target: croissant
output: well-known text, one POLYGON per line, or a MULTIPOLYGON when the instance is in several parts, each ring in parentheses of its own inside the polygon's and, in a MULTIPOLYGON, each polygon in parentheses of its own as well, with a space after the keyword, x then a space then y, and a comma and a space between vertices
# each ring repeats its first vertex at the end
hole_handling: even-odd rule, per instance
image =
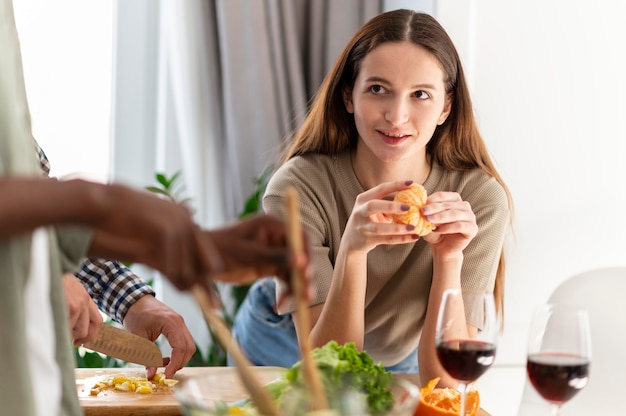
POLYGON ((406 212, 402 214, 393 214, 392 217, 393 221, 398 224, 410 224, 414 226, 416 234, 423 236, 428 234, 435 228, 433 224, 426 220, 426 219, 421 213, 420 208, 426 203, 427 193, 424 187, 419 184, 412 184, 410 187, 397 193, 393 200, 409 205, 410 209, 406 212))

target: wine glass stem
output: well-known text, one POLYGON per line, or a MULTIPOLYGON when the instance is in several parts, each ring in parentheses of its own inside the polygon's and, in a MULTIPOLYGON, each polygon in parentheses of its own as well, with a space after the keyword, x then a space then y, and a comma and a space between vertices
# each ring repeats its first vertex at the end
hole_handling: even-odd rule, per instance
POLYGON ((560 412, 561 406, 557 404, 556 404, 552 406, 552 415, 555 416, 560 416, 561 414, 561 410, 560 412))
POLYGON ((465 416, 466 412, 466 384, 464 383, 459 383, 459 388, 461 397, 460 398, 460 413, 458 413, 462 416, 465 416))

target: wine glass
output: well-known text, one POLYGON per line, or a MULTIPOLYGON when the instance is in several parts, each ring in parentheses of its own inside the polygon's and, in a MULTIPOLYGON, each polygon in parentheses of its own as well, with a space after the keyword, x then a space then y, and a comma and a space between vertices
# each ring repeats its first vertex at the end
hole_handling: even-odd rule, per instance
POLYGON ((591 356, 591 340, 589 319, 587 311, 583 308, 570 305, 558 304, 547 304, 536 310, 531 323, 527 355, 527 374, 531 384, 538 393, 553 406, 553 416, 559 416, 562 404, 568 401, 587 385, 591 356))
POLYGON ((466 415, 466 398, 467 386, 478 379, 494 363, 499 332, 499 318, 496 312, 493 294, 489 292, 474 290, 446 289, 443 294, 438 314, 435 339, 437 355, 440 363, 447 373, 458 382, 458 388, 461 394, 460 407, 460 415, 466 415))

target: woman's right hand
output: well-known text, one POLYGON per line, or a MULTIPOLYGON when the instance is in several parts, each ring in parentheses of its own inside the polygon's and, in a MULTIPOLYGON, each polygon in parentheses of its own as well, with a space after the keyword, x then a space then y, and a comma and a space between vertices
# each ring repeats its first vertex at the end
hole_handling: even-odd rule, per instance
POLYGON ((368 252, 380 244, 403 244, 415 241, 420 237, 413 232, 415 226, 393 223, 389 215, 405 213, 409 209, 407 205, 388 199, 389 196, 410 186, 413 181, 392 181, 380 184, 358 195, 342 238, 342 242, 348 249, 352 250, 368 252))

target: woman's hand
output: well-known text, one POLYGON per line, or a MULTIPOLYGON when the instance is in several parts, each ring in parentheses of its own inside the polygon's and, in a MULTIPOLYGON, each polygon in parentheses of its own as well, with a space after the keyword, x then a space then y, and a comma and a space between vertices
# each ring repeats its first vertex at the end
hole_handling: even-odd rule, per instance
POLYGON ((429 196, 426 204, 421 211, 424 216, 432 223, 436 226, 435 230, 423 237, 433 248, 434 253, 444 257, 458 255, 464 250, 472 239, 476 236, 478 229, 476 221, 476 217, 470 206, 469 202, 462 200, 461 196, 455 192, 436 192, 429 196))
POLYGON ((413 232, 415 226, 393 223, 390 218, 390 214, 401 214, 409 210, 410 206, 387 199, 390 195, 408 187, 413 181, 394 181, 383 183, 358 195, 342 238, 342 244, 346 244, 347 249, 368 252, 380 244, 402 244, 416 241, 420 237, 413 232))

